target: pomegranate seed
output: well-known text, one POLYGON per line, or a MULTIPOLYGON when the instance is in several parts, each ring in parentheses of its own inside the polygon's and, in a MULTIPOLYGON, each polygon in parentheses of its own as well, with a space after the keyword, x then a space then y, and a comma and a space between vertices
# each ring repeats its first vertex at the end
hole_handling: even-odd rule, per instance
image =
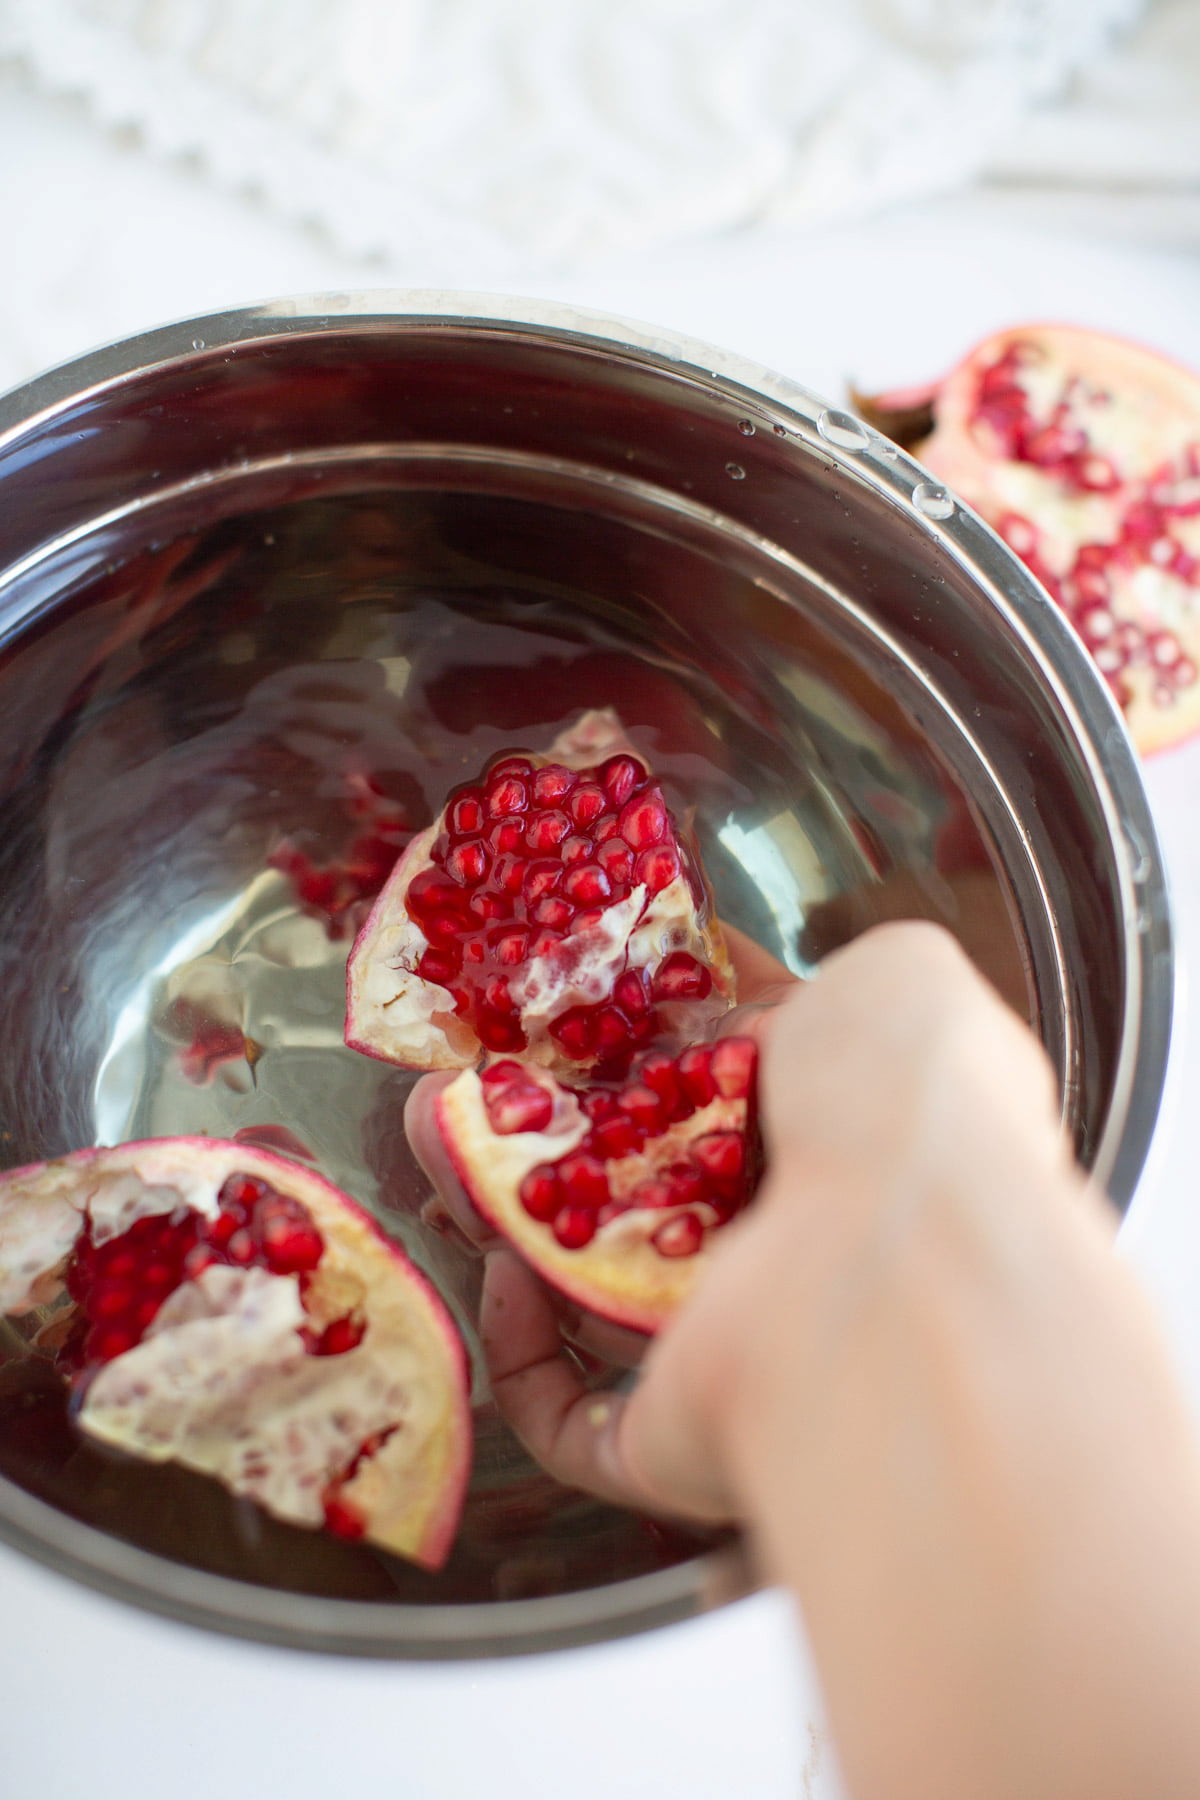
POLYGON ((485 1008, 475 1020, 476 1033, 485 1049, 496 1051, 514 1051, 524 1049, 528 1043, 525 1034, 516 1018, 485 1008))
POLYGON ((195 1280, 208 1268, 217 1265, 218 1259, 211 1247, 198 1243, 189 1250, 183 1261, 181 1273, 184 1279, 195 1280))
POLYGON ((356 1541, 364 1536, 366 1528, 365 1520, 357 1509, 334 1493, 324 1499, 324 1527, 333 1535, 346 1541, 356 1541))
MULTIPOLYGON (((535 923, 550 928, 556 933, 564 931, 574 916, 574 909, 570 902, 560 897, 549 897, 538 901, 531 911, 531 917, 535 923)), ((538 954, 535 948, 532 953, 538 954)))
POLYGON ((680 874, 680 863, 676 852, 670 845, 660 845, 642 852, 635 863, 635 880, 644 884, 652 895, 659 893, 671 884, 680 874))
POLYGON ((579 835, 573 835, 564 841, 560 853, 562 864, 568 868, 591 858, 593 846, 589 838, 579 835))
POLYGON ((565 1012, 550 1024, 550 1032, 567 1055, 577 1060, 587 1059, 594 1049, 596 1029, 592 1009, 574 1008, 565 1012))
POLYGON ((595 1212, 586 1206, 568 1204, 555 1215, 552 1226, 555 1239, 566 1249, 581 1249, 594 1238, 597 1225, 595 1212))
POLYGON ((529 1216, 543 1223, 550 1223, 562 1206, 562 1194, 556 1167, 552 1163, 535 1166, 524 1178, 519 1187, 519 1198, 524 1209, 529 1216))
POLYGON ((333 1321, 325 1327, 312 1352, 320 1356, 342 1355, 357 1347, 362 1341, 365 1334, 365 1322, 353 1315, 347 1315, 333 1321))
POLYGON ((91 1359, 101 1363, 110 1361, 132 1349, 140 1340, 141 1332, 130 1328, 116 1325, 88 1333, 88 1354, 91 1359))
POLYGON ((676 1068, 683 1090, 696 1107, 706 1106, 715 1096, 717 1091, 711 1068, 712 1046, 693 1046, 683 1052, 676 1061, 676 1068))
MULTIPOLYGON (((556 928, 549 924, 541 924, 530 940, 529 954, 531 963, 543 957, 553 956, 563 941, 562 928, 556 928)), ((539 911, 550 907, 555 902, 548 901, 539 903, 539 911)))
POLYGON ((512 1060, 501 1060, 487 1066, 480 1074, 480 1081, 485 1090, 508 1085, 515 1081, 521 1081, 527 1079, 526 1070, 523 1064, 512 1060))
POLYGON ((607 1176, 602 1163, 596 1158, 583 1151, 576 1151, 561 1159, 557 1166, 559 1180, 565 1201, 570 1205, 594 1209, 609 1199, 607 1176))
POLYGON ((731 1099, 748 1098, 753 1091, 757 1052, 754 1040, 742 1037, 727 1037, 718 1041, 711 1049, 711 1073, 717 1089, 723 1097, 731 1099))
POLYGON ((597 864, 580 862, 567 870, 563 878, 563 891, 567 898, 581 906, 593 906, 611 897, 612 885, 607 875, 597 864))
POLYGON ((294 1219, 272 1220, 263 1230, 263 1247, 269 1266, 274 1273, 280 1274, 305 1272, 315 1268, 323 1257, 324 1245, 319 1232, 310 1224, 294 1219))
POLYGON ((497 886, 503 891, 513 896, 520 894, 524 883, 527 864, 516 856, 509 855, 498 858, 493 867, 492 877, 497 886))
POLYGON ((557 810, 533 814, 525 832, 525 845, 536 853, 546 853, 556 848, 572 831, 572 822, 565 812, 557 810))
POLYGON ((257 1259, 258 1247, 249 1231, 244 1227, 236 1230, 226 1246, 226 1253, 230 1260, 239 1265, 248 1266, 257 1259))
POLYGON ((497 855, 511 854, 521 848, 524 842, 525 822, 521 818, 505 817, 492 824, 485 835, 488 846, 497 855))
POLYGON ((616 1116, 602 1121, 594 1126, 587 1142, 592 1153, 604 1161, 621 1158, 639 1149, 644 1140, 644 1136, 628 1116, 616 1116))
POLYGON ((527 906, 533 907, 539 899, 556 891, 561 879, 563 870, 558 862, 544 860, 532 862, 527 866, 523 882, 522 893, 527 906))
POLYGON ((512 968, 523 966, 527 958, 529 939, 529 932, 521 927, 513 927, 492 936, 492 948, 495 958, 502 966, 512 968))
POLYGON ((701 1170, 693 1164, 682 1163, 670 1166, 666 1172, 665 1179, 675 1204, 691 1204, 704 1201, 708 1195, 708 1184, 701 1170))
POLYGON ((528 790, 524 782, 514 775, 502 775, 489 780, 484 791, 485 808, 489 817, 494 820, 526 812, 529 804, 528 790))
POLYGON ((446 986, 460 970, 462 961, 461 952, 455 944, 434 948, 430 948, 423 952, 417 963, 417 973, 422 979, 437 985, 446 986))
POLYGON ((525 755, 502 752, 490 759, 485 768, 485 777, 491 779, 512 776, 524 781, 531 777, 534 772, 532 762, 525 755))
POLYGON ((574 933, 578 934, 593 930, 602 924, 604 917, 604 909, 600 907, 592 907, 581 911, 577 914, 572 928, 574 933))
POLYGON ((704 1228, 699 1218, 695 1213, 688 1211, 680 1214, 662 1224, 652 1236, 651 1242, 660 1255, 667 1258, 690 1256, 699 1251, 703 1242, 704 1228))
POLYGON ((132 1290, 126 1285, 118 1283, 108 1283, 94 1291, 89 1307, 89 1315, 97 1320, 112 1320, 121 1317, 130 1306, 134 1298, 132 1290))
POLYGON ((612 1007, 603 1007, 596 1014, 596 1049, 601 1060, 610 1061, 630 1048, 630 1036, 628 1023, 620 1011, 612 1007))
POLYGON ((673 1206, 675 1202, 669 1185, 661 1179, 650 1179, 636 1186, 630 1198, 631 1204, 641 1210, 661 1210, 673 1206))
POLYGON ((644 850, 662 842, 668 831, 668 819, 665 805, 657 788, 649 788, 625 805, 619 816, 620 834, 634 850, 644 850))
POLYGON ((597 772, 599 781, 613 808, 619 808, 625 804, 644 777, 645 771, 642 765, 628 754, 619 754, 608 759, 597 772))
POLYGON ((532 788, 534 804, 541 807, 557 807, 579 782, 577 773, 560 764, 551 763, 538 769, 534 777, 532 788))
POLYGON ((487 1095, 486 1102, 489 1120, 496 1135, 511 1135, 523 1132, 541 1132, 550 1124, 553 1112, 553 1099, 549 1092, 533 1082, 523 1082, 487 1095))
POLYGON ((613 837, 599 845, 596 854, 596 860, 615 886, 632 882, 635 860, 633 852, 622 838, 613 837))
POLYGON ((455 845, 448 855, 445 862, 446 873, 455 881, 466 886, 474 886, 484 879, 488 871, 490 860, 488 853, 481 841, 475 839, 464 841, 455 845))
POLYGON ((655 1001, 672 1001, 704 999, 711 991, 713 983, 710 970, 682 950, 667 957, 651 978, 651 994, 655 1001))
POLYGON ((683 1097, 680 1082, 674 1061, 669 1055, 660 1052, 644 1057, 638 1066, 637 1075, 640 1083, 659 1096, 667 1113, 674 1116, 683 1097))
POLYGON ((745 1144, 740 1132, 717 1132, 704 1135, 690 1145, 690 1154, 700 1169, 714 1181, 724 1186, 740 1181, 745 1165, 745 1144))
POLYGON ((622 1090, 617 1103, 621 1111, 646 1133, 658 1132, 666 1121, 662 1097, 651 1089, 639 1083, 634 1083, 622 1090))
POLYGON ((600 817, 592 829, 592 837, 595 844, 600 845, 610 840, 619 833, 619 822, 616 813, 609 812, 600 817))
POLYGON ((594 782, 585 782, 577 786, 569 801, 569 812, 576 826, 585 827, 594 823, 608 808, 608 799, 604 790, 594 782))
POLYGON ((472 894, 469 903, 469 910, 473 918, 484 923, 511 918, 514 909, 512 897, 506 893, 499 893, 489 890, 472 894))
POLYGON ((613 1001, 628 1015, 638 1016, 648 1011, 649 1003, 646 993, 642 971, 630 968, 618 978, 613 989, 613 1001))
POLYGON ((266 1181, 243 1174, 234 1174, 227 1178, 220 1189, 218 1197, 219 1205, 226 1211, 241 1207, 247 1211, 252 1208, 271 1191, 266 1181))
POLYGON ((482 789, 472 786, 458 790, 451 796, 447 815, 450 832, 457 837, 474 837, 482 832, 486 822, 482 789))

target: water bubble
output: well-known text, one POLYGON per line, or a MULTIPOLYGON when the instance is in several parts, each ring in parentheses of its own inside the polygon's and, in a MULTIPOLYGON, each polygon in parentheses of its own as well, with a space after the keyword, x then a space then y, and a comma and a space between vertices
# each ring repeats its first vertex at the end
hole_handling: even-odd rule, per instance
POLYGON ((734 480, 741 480, 745 479, 746 471, 742 466, 734 462, 730 462, 725 465, 725 472, 734 480))
POLYGON ((917 484, 912 493, 912 501, 915 508, 926 517, 936 520, 944 520, 950 518, 956 510, 956 503, 944 487, 928 482, 922 482, 917 484))
POLYGON ((196 351, 201 351, 205 349, 206 345, 204 339, 200 337, 196 337, 192 339, 192 348, 196 351))
POLYGON ((782 438, 788 435, 786 430, 781 424, 775 424, 772 428, 775 435, 782 438))
POLYGON ((877 449, 880 456, 890 461, 895 461, 899 453, 897 448, 890 443, 883 441, 878 444, 877 449))
POLYGON ((867 447, 869 440, 865 429, 860 422, 847 413, 829 410, 824 410, 817 419, 817 432, 826 441, 842 449, 857 451, 867 447))
POLYGON ((753 422, 747 418, 743 418, 738 421, 738 428, 742 435, 749 437, 755 435, 756 428, 753 422))

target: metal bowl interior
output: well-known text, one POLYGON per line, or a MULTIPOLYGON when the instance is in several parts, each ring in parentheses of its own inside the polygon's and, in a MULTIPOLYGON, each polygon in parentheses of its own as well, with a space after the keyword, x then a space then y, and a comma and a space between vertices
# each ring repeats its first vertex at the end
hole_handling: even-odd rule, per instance
MULTIPOLYGON (((326 862, 345 846, 347 779, 369 771, 416 826, 427 822, 449 786, 501 745, 542 746, 585 705, 615 705, 679 806, 692 809, 721 912, 801 973, 878 918, 940 919, 1040 1032, 1059 1072, 1065 1118, 1083 1157, 1122 1205, 1131 1197, 1154 1124, 1170 1033, 1171 953, 1165 894, 1146 800, 1121 723, 1068 626, 1005 546, 883 439, 781 379, 701 347, 562 309, 419 295, 283 303, 173 327, 67 366, 0 402, 0 921, 7 1028, 0 1058, 0 1138, 6 1165, 132 1136, 287 1128, 429 1268, 474 1344, 478 1264, 422 1221, 425 1192, 399 1123, 410 1078, 342 1047, 344 936, 301 901, 277 855, 285 841, 326 862)), ((274 1523, 183 1470, 120 1465, 77 1440, 56 1385, 10 1326, 0 1330, 0 1534, 84 1580, 191 1621, 299 1646, 405 1656, 475 1655, 595 1640, 683 1616, 745 1587, 738 1546, 650 1524, 556 1488, 529 1463, 494 1412, 476 1353, 477 1463, 459 1546, 440 1575, 274 1523)))

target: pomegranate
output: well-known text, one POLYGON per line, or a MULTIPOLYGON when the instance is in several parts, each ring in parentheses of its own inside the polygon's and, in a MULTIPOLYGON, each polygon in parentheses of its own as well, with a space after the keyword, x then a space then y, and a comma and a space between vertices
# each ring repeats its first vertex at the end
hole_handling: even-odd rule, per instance
POLYGON ((656 1036, 698 1036, 730 1006, 734 980, 698 862, 645 763, 628 744, 613 712, 592 712, 541 755, 516 751, 493 758, 479 779, 454 789, 437 820, 413 840, 392 874, 353 947, 347 970, 347 1045, 412 1069, 462 1068, 474 1064, 482 1052, 518 1056, 567 1076, 591 1069, 617 1073, 656 1036))
POLYGON ((458 1331, 426 1280, 348 1197, 308 1169, 243 1143, 180 1137, 85 1151, 0 1176, 0 1313, 17 1316, 50 1307, 38 1340, 54 1346, 59 1368, 76 1390, 78 1424, 89 1436, 143 1459, 182 1462, 289 1522, 371 1542, 434 1569, 445 1560, 456 1529, 472 1451, 467 1371, 458 1331))
POLYGON ((506 1058, 460 1074, 436 1096, 435 1114, 442 1141, 474 1207, 556 1289, 593 1314, 643 1333, 655 1333, 686 1296, 698 1278, 712 1234, 745 1207, 757 1172, 757 1140, 754 1121, 755 1043, 751 1038, 731 1036, 673 1054, 659 1049, 639 1056, 625 1079, 580 1089, 564 1085, 546 1070, 506 1058))
POLYGON ((981 343, 941 381, 926 389, 857 400, 864 416, 908 446, 936 476, 982 514, 1041 581, 1076 628, 1126 715, 1134 740, 1145 753, 1169 746, 1200 729, 1200 378, 1148 349, 1093 331, 1060 325, 1032 325, 1004 330, 981 343))
POLYGON ((344 774, 347 809, 358 827, 341 857, 320 864, 290 838, 283 838, 268 858, 269 865, 287 876, 300 909, 323 924, 329 939, 336 941, 357 929, 394 867, 400 853, 413 834, 404 807, 388 797, 375 779, 356 770, 344 774))

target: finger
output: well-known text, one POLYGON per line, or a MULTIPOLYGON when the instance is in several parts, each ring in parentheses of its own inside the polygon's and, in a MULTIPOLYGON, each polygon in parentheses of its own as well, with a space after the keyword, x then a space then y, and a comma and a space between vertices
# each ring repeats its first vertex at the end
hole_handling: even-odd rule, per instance
POLYGON ((422 1077, 411 1090, 405 1105, 404 1126, 411 1149, 455 1223, 475 1245, 482 1247, 499 1241, 495 1231, 476 1210, 457 1172, 438 1128, 435 1104, 439 1095, 456 1077, 456 1071, 438 1071, 422 1077))
POLYGON ((738 1002, 745 1004, 756 1003, 777 990, 783 991, 795 984, 798 978, 777 958, 737 928, 722 921, 721 928, 737 980, 738 1002))
POLYGON ((590 1392, 564 1350, 555 1309, 541 1283, 511 1251, 499 1250, 488 1255, 480 1314, 480 1337, 497 1407, 535 1461, 556 1480, 626 1507, 647 1508, 648 1497, 621 1467, 615 1431, 625 1402, 619 1394, 590 1392))

